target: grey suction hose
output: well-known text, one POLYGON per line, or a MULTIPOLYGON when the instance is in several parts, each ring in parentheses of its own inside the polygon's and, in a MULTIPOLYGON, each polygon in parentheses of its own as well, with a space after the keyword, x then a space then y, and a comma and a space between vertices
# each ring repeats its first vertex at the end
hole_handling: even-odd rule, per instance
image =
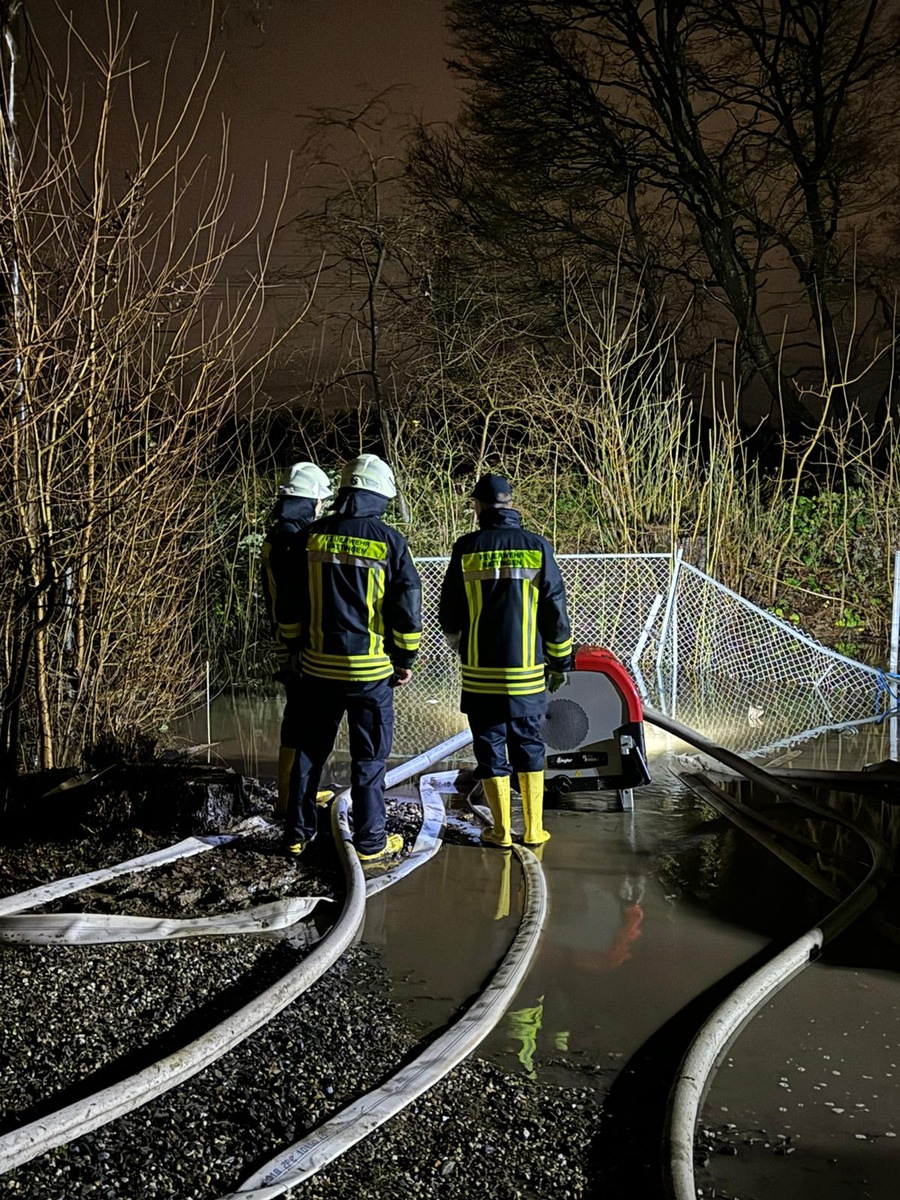
MULTIPOLYGON (((796 940, 743 983, 713 1013, 696 1036, 683 1059, 669 1097, 665 1134, 664 1190, 669 1200, 696 1200, 693 1157, 695 1129, 700 1108, 717 1063, 744 1024, 785 984, 808 965, 824 944, 858 919, 877 899, 891 873, 892 857, 882 841, 855 829, 866 842, 872 855, 872 865, 864 880, 816 926, 796 940)), ((803 793, 778 779, 764 769, 719 746, 674 719, 646 708, 644 714, 648 721, 725 764, 757 784, 816 815, 855 828, 850 821, 809 801, 803 793)))
POLYGON ((865 841, 872 857, 872 866, 864 881, 821 923, 829 940, 853 921, 875 901, 889 878, 893 865, 891 852, 883 841, 857 828, 852 821, 840 814, 816 804, 801 790, 784 781, 758 765, 727 749, 715 744, 698 732, 663 714, 651 709, 644 709, 644 719, 728 766, 752 782, 821 818, 848 827, 865 841), (839 924, 832 928, 833 917, 839 913, 839 924), (852 901, 850 909, 845 913, 844 906, 852 901))

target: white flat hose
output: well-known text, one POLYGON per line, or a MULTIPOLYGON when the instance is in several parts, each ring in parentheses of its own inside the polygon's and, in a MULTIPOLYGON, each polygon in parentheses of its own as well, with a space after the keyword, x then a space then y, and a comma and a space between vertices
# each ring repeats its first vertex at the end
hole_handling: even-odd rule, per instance
POLYGON ((188 1079, 222 1056, 287 1006, 322 975, 353 942, 362 926, 365 912, 365 894, 361 868, 346 859, 347 891, 343 910, 333 929, 301 963, 247 1004, 193 1042, 128 1078, 0 1137, 0 1173, 10 1170, 55 1147, 68 1142, 130 1112, 188 1079))
POLYGON ((0 943, 55 945, 89 945, 170 940, 202 936, 229 936, 245 934, 262 934, 287 928, 308 916, 320 901, 330 901, 333 897, 322 895, 286 899, 231 913, 195 918, 176 919, 91 913, 23 914, 0 918, 0 943))
MULTIPOLYGON (((348 801, 349 789, 334 803, 332 820, 334 836, 344 868, 347 886, 344 907, 335 925, 299 965, 242 1008, 190 1044, 128 1078, 0 1137, 0 1174, 13 1169, 51 1149, 68 1142, 130 1112, 199 1073, 275 1016, 307 989, 355 942, 361 931, 365 915, 365 879, 357 855, 339 851, 345 844, 338 825, 339 800, 348 801)), ((388 773, 385 784, 401 782, 468 744, 472 735, 462 732, 388 773)))
POLYGON ((743 1025, 785 985, 808 965, 812 956, 820 950, 824 941, 823 931, 815 928, 808 931, 783 951, 774 957, 741 985, 717 1008, 696 1037, 681 1063, 670 1098, 667 1127, 668 1137, 668 1154, 666 1162, 668 1194, 680 1200, 697 1200, 694 1170, 694 1138, 699 1112, 714 1069, 743 1025))
POLYGON ((272 1200, 324 1168, 440 1081, 454 1067, 470 1054, 502 1018, 531 965, 547 915, 547 895, 544 875, 536 856, 525 847, 512 847, 521 860, 526 882, 526 898, 523 916, 516 938, 485 990, 459 1020, 440 1036, 414 1061, 391 1077, 387 1082, 342 1110, 311 1134, 264 1165, 223 1200, 272 1200))
POLYGON ((122 875, 147 871, 162 865, 204 852, 265 827, 266 821, 259 817, 254 817, 241 824, 229 835, 220 835, 208 838, 190 837, 176 844, 113 866, 51 882, 17 894, 0 897, 0 915, 21 912, 50 902, 65 896, 106 882, 122 875))
MULTIPOLYGON (((422 825, 409 855, 401 860, 396 866, 367 881, 366 892, 368 898, 392 885, 425 863, 440 850, 442 843, 441 836, 445 822, 445 808, 435 781, 445 777, 431 775, 422 777, 420 781, 420 796, 423 812, 422 825)), ((455 780, 456 772, 446 773, 446 778, 455 780)))

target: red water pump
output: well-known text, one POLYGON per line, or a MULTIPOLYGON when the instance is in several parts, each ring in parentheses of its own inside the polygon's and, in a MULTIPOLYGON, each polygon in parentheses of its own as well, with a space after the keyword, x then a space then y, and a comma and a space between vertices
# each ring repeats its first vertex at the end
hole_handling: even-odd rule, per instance
POLYGON ((632 789, 650 783, 644 739, 642 703, 634 683, 621 661, 609 649, 585 645, 577 649, 568 684, 550 697, 542 731, 547 752, 545 774, 548 791, 563 794, 574 791, 615 790, 619 792, 623 809, 633 808, 632 789))

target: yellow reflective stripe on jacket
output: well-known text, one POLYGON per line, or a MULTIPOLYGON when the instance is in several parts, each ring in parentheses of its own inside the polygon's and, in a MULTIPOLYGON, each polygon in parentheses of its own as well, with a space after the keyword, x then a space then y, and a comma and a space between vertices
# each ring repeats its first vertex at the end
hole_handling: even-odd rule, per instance
POLYGON ((466 654, 466 661, 475 666, 478 662, 478 648, 477 643, 478 623, 481 611, 481 595, 477 584, 466 580, 465 587, 468 606, 469 626, 468 644, 466 654))
POLYGON ((488 678, 516 678, 526 676, 530 678, 543 678, 544 674, 543 664, 533 667, 523 667, 512 665, 485 667, 479 667, 464 663, 460 666, 464 679, 470 676, 488 678))
POLYGON ((375 681, 389 677, 393 671, 393 667, 388 656, 381 654, 376 656, 364 655, 341 655, 317 653, 310 650, 302 650, 301 661, 303 671, 313 676, 341 681, 375 681))
POLYGON ((393 630, 392 634, 395 645, 400 649, 410 652, 415 652, 419 650, 421 639, 421 632, 403 633, 393 630))
POLYGON ((366 599, 367 609, 372 617, 370 624, 369 655, 382 655, 384 650, 384 625, 382 609, 385 587, 385 572, 381 570, 370 570, 367 578, 366 591, 366 599))
POLYGON ((278 629, 280 637, 284 639, 296 638, 302 636, 302 626, 299 622, 292 624, 279 624, 278 629))
POLYGON ((560 643, 556 643, 544 642, 545 651, 552 657, 561 658, 568 656, 572 652, 573 642, 571 637, 560 643))
POLYGON ((522 663, 526 666, 534 666, 536 661, 537 613, 539 594, 537 588, 529 582, 524 582, 522 600, 523 604, 522 621, 522 663))
POLYGON ((545 684, 543 678, 537 682, 521 682, 517 683, 498 681, 477 681, 464 680, 463 689, 466 693, 473 694, 505 695, 510 696, 535 695, 543 693, 545 689, 545 684))
POLYGON ((502 667, 498 668, 475 668, 462 664, 462 686, 464 691, 506 694, 534 694, 542 692, 545 687, 545 676, 543 667, 531 668, 502 667))
POLYGON ((537 578, 540 573, 540 568, 508 567, 496 567, 498 568, 471 569, 464 572, 466 580, 476 580, 519 579, 533 580, 537 578))

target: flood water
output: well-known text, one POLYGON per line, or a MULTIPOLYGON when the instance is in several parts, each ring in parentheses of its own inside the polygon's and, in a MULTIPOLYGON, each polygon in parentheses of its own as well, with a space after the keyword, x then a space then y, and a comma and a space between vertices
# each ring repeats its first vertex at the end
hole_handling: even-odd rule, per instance
MULTIPOLYGON (((634 813, 605 812, 592 796, 568 796, 566 809, 547 811, 545 824, 553 836, 542 855, 551 909, 537 959, 506 1017, 477 1053, 549 1084, 592 1083, 605 1090, 621 1065, 689 1000, 776 937, 811 926, 832 906, 765 849, 712 814, 670 773, 669 766, 692 749, 646 726, 652 784, 635 791, 634 813)), ((704 1125, 721 1130, 737 1152, 714 1153, 697 1177, 704 1193, 760 1200, 772 1197, 871 1197, 895 1200, 900 1146, 900 975, 884 959, 847 966, 825 960, 808 967, 740 1034, 716 1076, 703 1112, 704 1125)), ((423 1032, 444 1024, 485 982, 515 935, 522 906, 522 875, 516 858, 478 847, 446 845, 431 863, 369 901, 365 939, 380 948, 395 983, 397 998, 423 1032)), ((222 698, 213 705, 211 722, 216 754, 251 774, 274 776, 281 702, 222 698)), ((854 770, 891 757, 891 722, 818 735, 781 751, 779 762, 787 766, 854 770)), ((441 703, 429 715, 435 743, 461 727, 460 715, 441 703)), ((339 747, 332 764, 337 781, 343 782, 344 756, 339 747)))

